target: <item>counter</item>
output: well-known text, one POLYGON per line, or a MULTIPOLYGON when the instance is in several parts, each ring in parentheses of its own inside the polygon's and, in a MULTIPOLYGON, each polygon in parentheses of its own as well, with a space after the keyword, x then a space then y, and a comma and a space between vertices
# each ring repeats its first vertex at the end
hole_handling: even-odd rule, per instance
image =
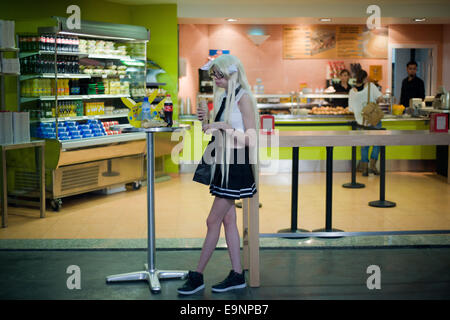
MULTIPOLYGON (((436 157, 436 146, 386 146, 387 170, 418 171, 424 170, 428 171, 433 170, 436 157)), ((352 130, 351 123, 355 118, 350 115, 307 115, 303 116, 297 115, 275 115, 275 129, 282 131, 300 130, 304 131, 325 130, 352 130)), ((179 116, 179 122, 191 123, 190 135, 194 143, 185 140, 181 163, 190 165, 180 169, 187 172, 196 168, 192 161, 199 161, 208 142, 201 131, 201 124, 194 115, 179 116)), ((388 130, 429 130, 429 117, 420 117, 385 115, 381 125, 388 130)), ((326 152, 325 148, 317 147, 302 148, 299 158, 301 162, 301 170, 308 171, 323 171, 325 167, 326 152)), ((260 160, 279 160, 278 170, 285 172, 290 170, 292 155, 292 149, 280 147, 275 150, 271 148, 261 148, 260 153, 260 160)), ((334 151, 335 171, 350 171, 351 147, 336 147, 334 151)), ((360 151, 358 146, 357 159, 360 160, 360 151)))

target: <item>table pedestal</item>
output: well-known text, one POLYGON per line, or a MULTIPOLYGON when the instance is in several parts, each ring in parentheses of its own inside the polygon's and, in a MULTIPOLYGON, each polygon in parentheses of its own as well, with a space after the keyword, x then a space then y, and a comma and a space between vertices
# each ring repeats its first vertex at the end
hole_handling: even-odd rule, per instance
POLYGON ((144 265, 146 270, 142 271, 113 275, 106 277, 106 283, 129 281, 139 281, 143 280, 148 282, 152 293, 159 293, 161 290, 159 279, 185 279, 189 271, 163 270, 157 270, 155 264, 155 234, 154 211, 154 139, 153 132, 170 132, 175 130, 175 128, 153 128, 145 129, 147 136, 147 200, 148 222, 148 263, 144 265))

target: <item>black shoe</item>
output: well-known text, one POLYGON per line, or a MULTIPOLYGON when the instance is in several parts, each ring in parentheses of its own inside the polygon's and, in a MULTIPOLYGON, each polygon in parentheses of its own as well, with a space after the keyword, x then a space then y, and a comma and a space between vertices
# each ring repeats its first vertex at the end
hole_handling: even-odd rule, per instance
POLYGON ((203 274, 197 272, 191 271, 188 272, 187 279, 188 279, 182 287, 177 289, 177 290, 179 294, 188 295, 192 294, 199 291, 205 287, 203 279, 203 274))
POLYGON ((212 287, 212 291, 215 292, 223 292, 235 289, 245 288, 246 286, 244 272, 240 273, 242 274, 237 273, 233 270, 231 270, 227 278, 223 281, 213 286, 212 287))

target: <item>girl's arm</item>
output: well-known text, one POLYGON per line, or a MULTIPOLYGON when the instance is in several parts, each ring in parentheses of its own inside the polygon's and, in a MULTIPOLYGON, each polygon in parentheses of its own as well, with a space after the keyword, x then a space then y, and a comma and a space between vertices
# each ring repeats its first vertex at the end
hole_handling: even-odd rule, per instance
POLYGON ((236 139, 236 146, 241 147, 245 145, 251 147, 256 146, 256 136, 259 132, 256 132, 256 126, 252 102, 250 96, 245 93, 238 102, 238 106, 242 115, 244 126, 246 133, 239 130, 234 130, 230 125, 225 122, 216 122, 209 124, 203 125, 203 130, 213 129, 232 130, 232 134, 236 139), (251 130, 248 132, 249 128, 251 130))

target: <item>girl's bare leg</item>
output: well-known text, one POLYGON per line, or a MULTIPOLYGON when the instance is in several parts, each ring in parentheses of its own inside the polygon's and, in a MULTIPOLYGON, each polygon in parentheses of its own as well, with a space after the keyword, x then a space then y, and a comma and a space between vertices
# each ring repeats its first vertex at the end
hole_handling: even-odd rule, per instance
POLYGON ((198 265, 196 271, 202 274, 212 254, 215 249, 220 235, 220 231, 223 220, 226 215, 232 206, 234 208, 234 200, 226 199, 218 197, 215 197, 210 213, 207 219, 207 234, 203 246, 201 254, 198 265))
POLYGON ((240 254, 240 239, 239 232, 237 227, 236 218, 236 209, 234 203, 228 211, 223 220, 223 222, 228 250, 233 270, 238 273, 242 273, 241 259, 240 254))

